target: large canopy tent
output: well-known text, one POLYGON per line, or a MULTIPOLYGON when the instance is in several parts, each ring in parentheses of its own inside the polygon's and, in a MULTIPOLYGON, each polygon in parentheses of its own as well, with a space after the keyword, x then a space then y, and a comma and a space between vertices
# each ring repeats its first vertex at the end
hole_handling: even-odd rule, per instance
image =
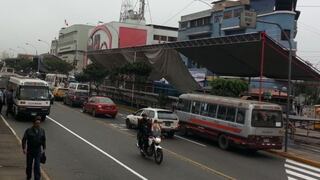
MULTIPOLYGON (((122 66, 126 63, 131 63, 134 61, 144 61, 150 64, 153 68, 153 79, 164 77, 173 85, 182 92, 195 90, 198 87, 182 62, 179 52, 188 58, 218 75, 225 76, 254 77, 265 77, 277 79, 288 79, 288 63, 289 51, 262 32, 257 33, 231 36, 217 38, 211 38, 162 44, 125 48, 92 51, 88 52, 88 56, 92 61, 100 64, 109 69, 122 66)), ((294 55, 292 62, 292 80, 297 80, 316 81, 320 80, 320 74, 318 70, 294 55)))

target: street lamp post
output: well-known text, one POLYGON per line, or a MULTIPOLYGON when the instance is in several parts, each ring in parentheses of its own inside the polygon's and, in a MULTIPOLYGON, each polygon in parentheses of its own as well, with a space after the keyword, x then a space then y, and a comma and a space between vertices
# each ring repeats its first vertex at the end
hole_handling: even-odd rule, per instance
POLYGON ((27 43, 25 44, 34 48, 36 53, 36 56, 38 60, 37 73, 41 72, 40 71, 40 58, 38 56, 38 52, 36 47, 29 43, 27 43))
MULTIPOLYGON (((285 135, 285 150, 283 151, 287 152, 288 142, 288 130, 289 118, 290 108, 291 102, 290 104, 291 88, 291 84, 292 66, 292 45, 291 40, 288 35, 283 29, 280 24, 272 22, 265 21, 259 20, 256 21, 260 23, 261 23, 274 25, 278 27, 284 35, 288 42, 289 46, 289 54, 288 71, 288 83, 287 100, 287 107, 286 118, 285 135)), ((291 35, 290 36, 291 38, 291 35)))
POLYGON ((43 43, 47 45, 49 49, 49 53, 50 51, 50 44, 46 41, 39 39, 38 40, 38 41, 43 43))

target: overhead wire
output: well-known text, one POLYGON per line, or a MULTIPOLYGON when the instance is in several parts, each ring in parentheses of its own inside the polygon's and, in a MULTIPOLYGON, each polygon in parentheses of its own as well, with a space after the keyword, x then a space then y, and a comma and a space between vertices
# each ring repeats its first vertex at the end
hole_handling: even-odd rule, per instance
POLYGON ((195 1, 193 0, 191 0, 190 3, 189 3, 182 9, 172 16, 167 20, 163 23, 161 24, 163 25, 167 24, 169 22, 178 15, 191 6, 195 1))

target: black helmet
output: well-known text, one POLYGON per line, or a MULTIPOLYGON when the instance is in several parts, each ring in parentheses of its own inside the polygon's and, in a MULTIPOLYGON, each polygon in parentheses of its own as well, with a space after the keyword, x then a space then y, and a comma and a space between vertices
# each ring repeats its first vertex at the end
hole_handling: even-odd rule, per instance
POLYGON ((147 114, 146 113, 142 113, 141 117, 142 116, 143 117, 147 117, 147 114))

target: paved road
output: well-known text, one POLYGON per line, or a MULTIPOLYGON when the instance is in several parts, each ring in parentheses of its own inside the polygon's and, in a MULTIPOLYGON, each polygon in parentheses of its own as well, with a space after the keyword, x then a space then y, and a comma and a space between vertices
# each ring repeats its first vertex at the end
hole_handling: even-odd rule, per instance
MULTIPOLYGON (((135 145, 136 143, 135 130, 129 130, 125 128, 124 117, 130 113, 122 108, 116 119, 100 118, 94 118, 87 114, 82 113, 79 108, 71 108, 56 102, 52 109, 50 116, 42 125, 46 129, 48 147, 47 151, 48 161, 44 168, 50 178, 59 180, 68 179, 139 179, 182 179, 186 180, 199 179, 232 179, 255 180, 259 178, 265 180, 284 179, 288 179, 285 167, 285 159, 280 158, 264 152, 259 152, 255 154, 250 154, 243 150, 234 149, 229 151, 220 150, 215 143, 210 141, 192 137, 176 137, 172 139, 165 139, 162 144, 164 148, 164 162, 160 165, 156 165, 152 160, 142 158, 139 153, 135 145)), ((21 138, 26 127, 32 126, 30 122, 12 120, 12 118, 7 118, 9 123, 21 138)))

